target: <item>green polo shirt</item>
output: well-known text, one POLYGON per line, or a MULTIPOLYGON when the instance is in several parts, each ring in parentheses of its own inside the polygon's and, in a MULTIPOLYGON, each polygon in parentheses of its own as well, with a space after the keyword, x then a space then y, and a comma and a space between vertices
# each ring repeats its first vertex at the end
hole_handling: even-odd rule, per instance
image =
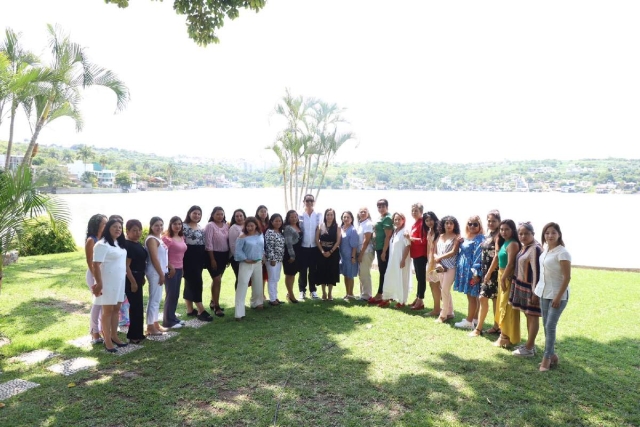
POLYGON ((393 230, 393 221, 391 216, 388 212, 386 215, 380 218, 376 223, 374 227, 375 235, 375 250, 381 250, 384 248, 385 236, 386 238, 385 230, 393 230))

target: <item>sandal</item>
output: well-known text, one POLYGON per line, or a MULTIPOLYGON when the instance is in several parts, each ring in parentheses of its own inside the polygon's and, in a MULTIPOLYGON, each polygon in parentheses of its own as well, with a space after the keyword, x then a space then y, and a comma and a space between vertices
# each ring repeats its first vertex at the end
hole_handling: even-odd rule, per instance
POLYGON ((476 328, 467 335, 470 337, 475 337, 482 336, 484 333, 484 331, 476 328))
POLYGON ((215 305, 213 309, 214 310, 214 314, 218 317, 224 317, 225 314, 224 313, 221 307, 217 305, 215 305))
POLYGON ((486 331, 489 334, 500 334, 501 332, 500 328, 497 328, 493 327, 486 331))

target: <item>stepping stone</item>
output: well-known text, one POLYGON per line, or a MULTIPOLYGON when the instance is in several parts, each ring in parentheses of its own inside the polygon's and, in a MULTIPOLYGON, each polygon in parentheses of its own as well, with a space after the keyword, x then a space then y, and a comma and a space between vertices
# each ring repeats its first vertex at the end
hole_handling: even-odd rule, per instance
POLYGON ((161 335, 157 335, 153 336, 154 335, 148 335, 146 336, 148 340, 152 341, 161 342, 166 341, 178 335, 178 333, 174 331, 167 331, 161 335))
POLYGON ((144 345, 130 344, 128 346, 124 347, 116 347, 117 351, 117 353, 112 353, 117 356, 122 356, 130 353, 137 350, 144 348, 144 345))
POLYGON ((61 374, 65 376, 68 376, 80 371, 88 369, 97 365, 98 363, 95 359, 81 358, 74 358, 55 365, 50 366, 47 369, 55 373, 61 374))
POLYGON ((119 326, 118 328, 118 332, 121 333, 125 334, 128 333, 129 327, 127 326, 119 326))
POLYGON ((91 339, 92 341, 91 335, 87 335, 73 340, 67 341, 67 343, 73 346, 83 349, 90 349, 93 347, 91 343, 91 339))
POLYGON ((22 362, 28 365, 31 365, 45 361, 59 355, 48 350, 34 350, 34 351, 27 353, 9 359, 10 362, 15 362, 17 361, 22 362))
POLYGON ((200 328, 201 327, 209 324, 213 322, 207 322, 201 321, 197 319, 193 319, 185 322, 184 327, 196 328, 200 328))
POLYGON ((0 384, 0 401, 2 401, 21 393, 29 389, 34 388, 39 386, 39 384, 19 379, 16 379, 0 384))
POLYGON ((0 347, 10 344, 11 342, 8 338, 4 337, 0 337, 0 347))

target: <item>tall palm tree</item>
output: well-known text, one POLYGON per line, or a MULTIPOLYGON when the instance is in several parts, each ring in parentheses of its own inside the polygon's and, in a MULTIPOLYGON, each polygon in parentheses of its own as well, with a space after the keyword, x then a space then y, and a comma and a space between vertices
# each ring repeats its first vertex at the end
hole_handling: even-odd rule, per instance
POLYGON ((49 77, 48 71, 34 67, 38 60, 36 56, 23 48, 20 42, 20 38, 21 34, 15 32, 8 27, 5 31, 5 38, 0 47, 0 53, 4 54, 9 63, 4 67, 7 72, 7 78, 4 94, 0 88, 0 124, 2 120, 3 110, 6 103, 10 106, 10 119, 9 136, 5 164, 5 171, 9 167, 14 135, 14 127, 16 114, 19 107, 25 105, 34 94, 38 93, 39 89, 38 82, 45 80, 49 77))
POLYGON ((59 28, 48 25, 49 39, 53 60, 49 70, 51 74, 47 82, 43 87, 43 91, 33 97, 33 102, 25 108, 30 117, 35 107, 35 122, 33 135, 23 158, 23 164, 29 164, 40 133, 47 124, 60 117, 71 117, 75 122, 77 131, 82 130, 83 122, 79 107, 82 96, 82 89, 91 86, 103 86, 108 88, 116 95, 117 101, 116 111, 121 111, 126 105, 129 99, 129 91, 123 82, 111 71, 91 63, 88 59, 83 47, 71 41, 59 28))
MULTIPOLYGON (((0 174, 0 254, 3 254, 17 247, 25 219, 43 214, 47 214, 54 228, 60 223, 68 224, 70 216, 66 205, 60 200, 54 197, 38 193, 36 189, 30 169, 22 165, 15 171, 5 171, 0 174)), ((2 262, 0 262, 0 289, 2 285, 2 262)))
POLYGON ((88 146, 85 144, 78 149, 77 153, 77 157, 82 160, 85 168, 85 172, 86 172, 86 168, 87 160, 91 159, 95 156, 95 152, 93 151, 92 147, 88 146))

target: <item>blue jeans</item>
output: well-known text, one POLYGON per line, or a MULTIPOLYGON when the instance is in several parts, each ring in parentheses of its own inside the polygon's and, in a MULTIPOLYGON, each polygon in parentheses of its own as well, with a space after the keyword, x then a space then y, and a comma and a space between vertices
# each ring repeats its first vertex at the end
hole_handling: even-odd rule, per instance
POLYGON ((175 274, 172 279, 165 275, 165 293, 166 291, 162 325, 165 327, 171 327, 180 322, 175 313, 177 306, 180 293, 180 287, 183 274, 183 270, 181 269, 175 269, 175 274))
POLYGON ((544 358, 551 358, 555 353, 556 329, 559 319, 569 300, 562 300, 558 308, 552 308, 552 299, 541 299, 541 308, 543 320, 543 324, 545 333, 545 345, 544 358))

